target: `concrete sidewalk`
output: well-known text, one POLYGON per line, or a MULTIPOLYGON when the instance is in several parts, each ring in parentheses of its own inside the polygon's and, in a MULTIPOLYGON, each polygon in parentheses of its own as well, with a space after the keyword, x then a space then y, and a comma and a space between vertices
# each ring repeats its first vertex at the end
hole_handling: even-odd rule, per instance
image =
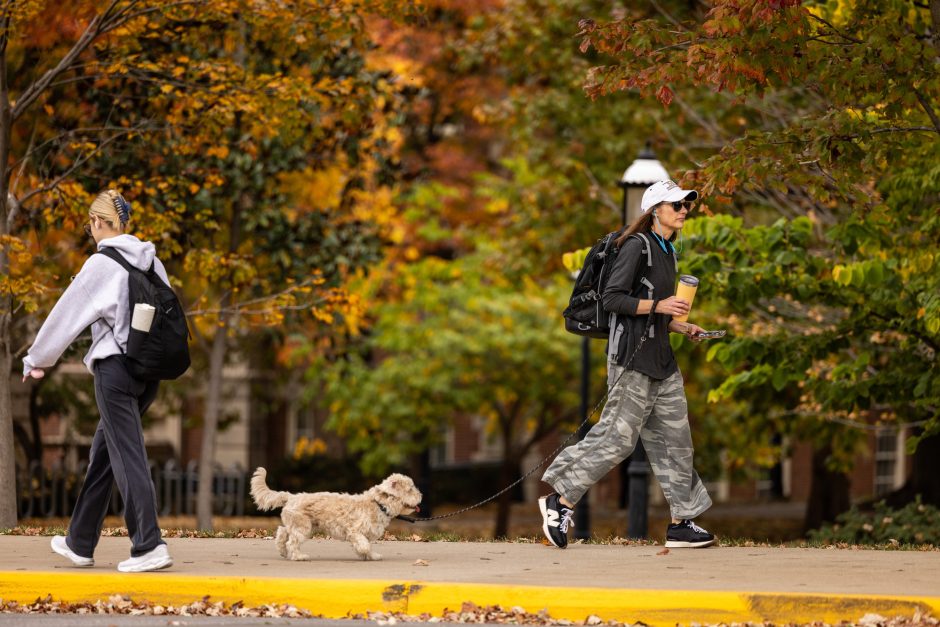
POLYGON ((912 616, 918 609, 940 617, 940 552, 773 548, 674 549, 664 554, 662 546, 609 546, 574 544, 564 551, 538 544, 386 541, 375 544, 384 561, 360 562, 345 542, 315 539, 303 545, 312 560, 294 563, 280 558, 271 539, 168 539, 175 566, 169 570, 144 574, 120 574, 115 566, 129 554, 128 538, 101 538, 94 569, 75 569, 49 548, 50 537, 0 536, 0 599, 29 602, 48 594, 65 601, 95 600, 118 594, 165 604, 185 604, 203 597, 252 605, 286 602, 330 618, 371 611, 442 614, 445 608, 457 610, 465 600, 481 605, 521 606, 531 613, 546 609, 552 617, 582 620, 592 613, 602 618, 656 625, 753 621, 794 622, 857 620, 867 613, 912 616))

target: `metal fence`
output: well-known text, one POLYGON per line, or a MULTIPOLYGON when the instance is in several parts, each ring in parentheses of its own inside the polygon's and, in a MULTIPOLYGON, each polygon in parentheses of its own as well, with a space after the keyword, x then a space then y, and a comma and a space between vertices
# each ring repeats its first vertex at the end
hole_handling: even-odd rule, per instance
MULTIPOLYGON (((55 468, 51 469, 45 468, 37 461, 33 461, 26 469, 17 468, 17 505, 19 518, 66 517, 70 516, 84 479, 87 462, 83 462, 75 472, 55 468)), ((159 515, 194 515, 196 511, 196 497, 198 486, 198 462, 192 461, 182 468, 175 459, 160 465, 151 462, 150 469, 155 488, 159 515)), ((215 464, 213 476, 213 514, 225 516, 243 516, 247 505, 253 511, 253 507, 248 500, 248 473, 240 465, 236 464, 227 469, 215 464)), ((116 485, 112 489, 109 513, 116 516, 123 516, 124 505, 116 485)))

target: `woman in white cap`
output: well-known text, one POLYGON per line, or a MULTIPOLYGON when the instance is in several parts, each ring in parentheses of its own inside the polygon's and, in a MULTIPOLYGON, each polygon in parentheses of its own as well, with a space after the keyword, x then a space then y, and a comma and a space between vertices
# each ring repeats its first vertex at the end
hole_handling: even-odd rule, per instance
MULTIPOLYGON (((125 521, 132 545, 131 558, 119 563, 117 569, 123 572, 143 572, 169 567, 173 562, 162 539, 157 519, 156 497, 143 438, 141 417, 157 394, 158 382, 142 382, 129 374, 124 359, 129 329, 128 271, 104 254, 92 254, 61 296, 40 329, 24 360, 23 379, 44 377, 44 369, 53 366, 68 346, 88 327, 92 327, 92 344, 84 359, 85 365, 93 375, 100 420, 92 442, 87 472, 69 525, 68 536, 55 536, 51 541, 52 549, 79 567, 93 567, 93 556, 111 498, 112 484, 116 481, 125 505, 125 521)), ((98 251, 109 247, 120 253, 130 265, 145 271, 152 266, 160 279, 170 285, 163 263, 156 258, 154 245, 125 232, 131 213, 131 205, 116 190, 106 190, 97 196, 91 205, 85 231, 96 241, 98 251)))
POLYGON ((673 317, 689 314, 690 303, 674 295, 677 266, 676 250, 672 245, 699 193, 682 189, 672 181, 660 181, 647 188, 641 202, 642 215, 616 240, 619 251, 602 297, 605 311, 615 314, 608 349, 608 399, 600 418, 582 441, 565 449, 555 459, 542 477, 556 492, 539 499, 544 534, 554 547, 564 548, 575 505, 589 488, 632 453, 639 439, 643 443, 652 468, 670 507, 672 519, 666 530, 666 547, 704 547, 715 543, 715 537, 691 521, 713 504, 693 465, 693 451, 683 381, 668 339, 669 332, 681 333, 696 341, 703 329, 693 324, 674 321, 673 317))

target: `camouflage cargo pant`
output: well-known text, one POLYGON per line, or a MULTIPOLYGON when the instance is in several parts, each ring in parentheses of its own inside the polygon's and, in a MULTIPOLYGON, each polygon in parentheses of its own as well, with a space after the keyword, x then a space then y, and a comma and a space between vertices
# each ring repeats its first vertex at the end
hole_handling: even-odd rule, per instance
POLYGON ((557 493, 576 504, 589 488, 632 453, 639 433, 653 470, 675 519, 692 519, 708 509, 713 503, 693 466, 693 451, 682 376, 679 371, 664 380, 655 380, 641 373, 608 363, 608 384, 610 393, 600 418, 582 441, 565 449, 556 457, 541 479, 553 486, 557 493))

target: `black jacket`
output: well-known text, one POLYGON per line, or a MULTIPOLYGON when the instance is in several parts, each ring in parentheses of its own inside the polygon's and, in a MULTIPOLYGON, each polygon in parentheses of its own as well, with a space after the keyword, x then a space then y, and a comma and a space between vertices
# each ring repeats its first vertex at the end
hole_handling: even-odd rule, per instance
MULTIPOLYGON (((617 363, 622 365, 632 356, 643 333, 647 322, 648 315, 636 315, 640 299, 663 300, 675 294, 677 260, 671 244, 667 241, 664 250, 657 236, 648 231, 644 234, 649 242, 649 255, 652 265, 648 265, 648 258, 642 238, 630 236, 620 249, 603 294, 603 304, 605 309, 616 314, 616 322, 612 326, 609 350, 617 350, 617 363)), ((669 377, 679 369, 669 342, 668 324, 673 317, 665 314, 654 314, 654 322, 647 341, 628 367, 660 381, 669 377)))

